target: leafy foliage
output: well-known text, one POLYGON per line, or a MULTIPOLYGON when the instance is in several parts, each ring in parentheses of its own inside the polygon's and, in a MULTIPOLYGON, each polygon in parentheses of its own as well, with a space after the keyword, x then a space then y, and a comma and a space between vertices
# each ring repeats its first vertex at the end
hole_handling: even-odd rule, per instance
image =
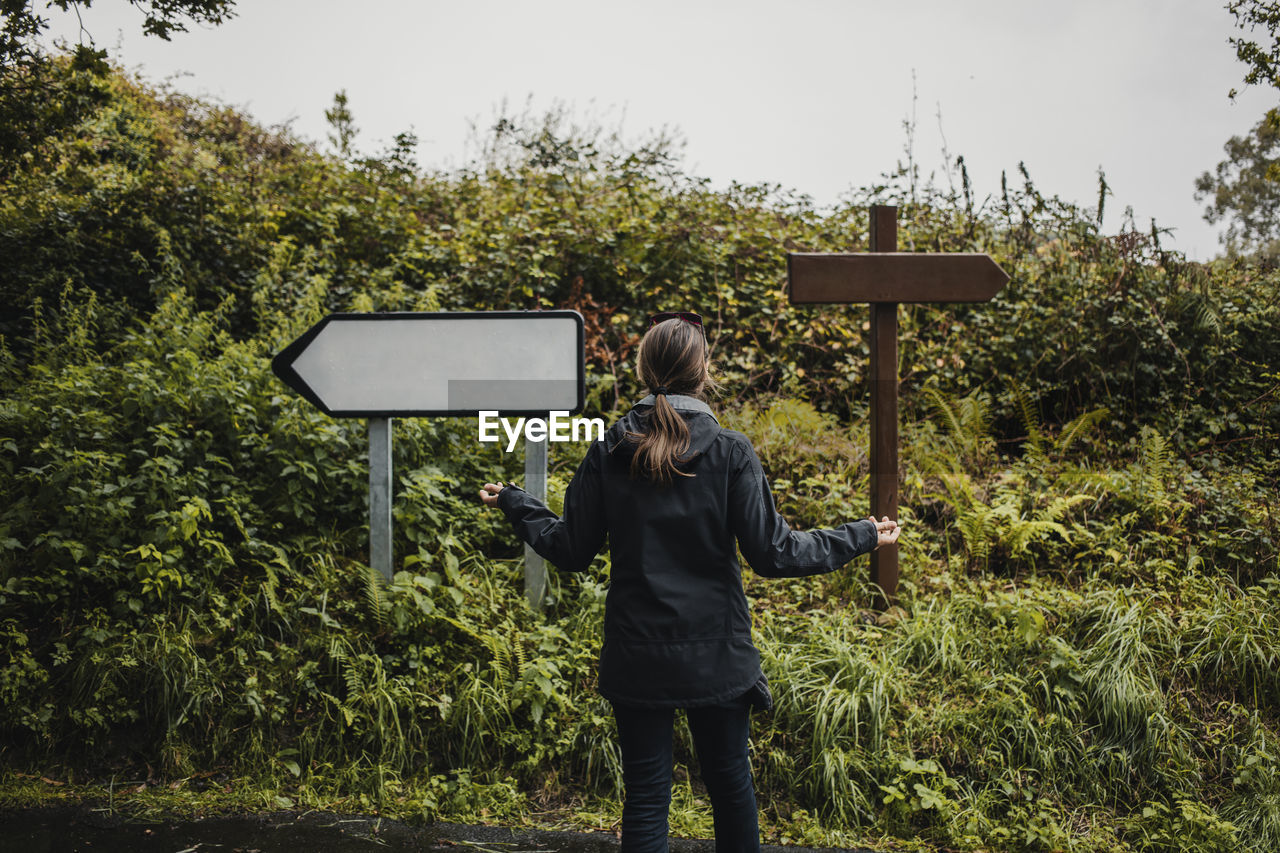
MULTIPOLYGON (((185 32, 187 20, 201 24, 220 24, 234 15, 234 0, 129 0, 130 4, 142 10, 145 16, 142 24, 144 33, 168 40, 174 32, 185 32)), ((3 25, 0 29, 0 71, 8 72, 13 66, 40 60, 40 55, 34 48, 32 40, 47 28, 49 22, 37 10, 37 0, 0 0, 0 13, 3 17, 3 25)), ((92 7, 93 0, 49 0, 44 7, 58 6, 62 11, 92 7)), ((97 53, 82 45, 77 51, 82 54, 97 53)))
MULTIPOLYGON (((744 577, 778 707, 755 725, 755 763, 770 839, 849 846, 878 836, 967 850, 1272 849, 1279 834, 1276 524, 1280 374, 1275 271, 1244 260, 1197 265, 1159 247, 1160 230, 1102 235, 1099 215, 1042 195, 1027 176, 986 201, 893 177, 828 211, 772 186, 712 187, 681 171, 675 141, 661 134, 633 143, 559 113, 502 117, 468 165, 450 174, 419 169, 407 134, 380 155, 358 154, 352 103, 334 103, 336 157, 236 114, 66 57, 24 70, 31 94, 3 93, 0 137, 0 286, 7 312, 0 319, 0 733, 5 766, 104 780, 124 772, 217 792, 236 779, 268 806, 355 808, 431 818, 519 820, 533 809, 606 829, 617 817, 621 768, 608 705, 593 691, 609 557, 581 576, 553 577, 545 615, 524 604, 518 549, 502 519, 474 499, 478 483, 517 476, 518 461, 478 441, 468 421, 395 422, 395 578, 385 585, 365 562, 364 425, 325 417, 282 388, 268 370, 270 356, 326 312, 574 307, 585 315, 590 415, 616 416, 640 391, 632 372, 642 316, 654 308, 699 308, 708 319, 725 423, 753 438, 784 512, 799 528, 829 526, 866 513, 866 351, 860 307, 793 307, 786 301, 784 251, 859 248, 869 201, 899 202, 903 248, 991 252, 1014 278, 993 303, 902 308, 903 583, 898 607, 872 614, 861 568, 780 584, 744 577)), ((707 831, 688 730, 677 728, 677 826, 707 831)), ((552 447, 551 502, 555 506, 585 447, 552 447)))
MULTIPOLYGON (((1196 199, 1211 198, 1213 203, 1205 210, 1205 219, 1211 223, 1230 218, 1231 224, 1222 240, 1230 255, 1251 251, 1274 264, 1280 252, 1280 235, 1275 228, 1277 199, 1280 194, 1280 168, 1275 149, 1276 136, 1280 133, 1280 107, 1267 110, 1249 136, 1233 137, 1225 145, 1228 158, 1219 164, 1213 175, 1205 173, 1196 181, 1196 199)), ((1235 20, 1236 28, 1245 35, 1229 38, 1237 57, 1247 68, 1243 81, 1248 85, 1264 85, 1280 91, 1280 4, 1271 0, 1229 0, 1226 7, 1235 20)), ((1233 88, 1228 95, 1234 100, 1237 93, 1233 88)))
POLYGON ((1205 212, 1205 219, 1211 223, 1230 220, 1230 224, 1222 239, 1230 255, 1253 254, 1273 262, 1280 260, 1280 193, 1280 112, 1270 111, 1257 123, 1248 136, 1232 137, 1224 147, 1228 158, 1218 164, 1213 173, 1203 173, 1196 183, 1196 200, 1208 198, 1211 202, 1205 212))
POLYGON ((1237 28, 1247 35, 1232 37, 1229 41, 1236 51, 1237 57, 1248 69, 1243 81, 1249 85, 1268 85, 1280 90, 1280 4, 1272 0, 1229 0, 1226 7, 1235 19, 1237 28), (1255 33, 1261 29, 1261 38, 1255 41, 1255 33))

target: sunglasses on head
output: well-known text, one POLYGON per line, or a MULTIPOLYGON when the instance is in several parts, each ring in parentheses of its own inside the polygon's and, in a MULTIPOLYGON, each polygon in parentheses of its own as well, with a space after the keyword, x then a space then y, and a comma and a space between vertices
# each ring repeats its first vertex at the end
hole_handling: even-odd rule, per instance
POLYGON ((649 322, 650 327, 671 319, 678 319, 698 327, 703 327, 702 317, 699 314, 691 312, 660 312, 651 316, 649 322))

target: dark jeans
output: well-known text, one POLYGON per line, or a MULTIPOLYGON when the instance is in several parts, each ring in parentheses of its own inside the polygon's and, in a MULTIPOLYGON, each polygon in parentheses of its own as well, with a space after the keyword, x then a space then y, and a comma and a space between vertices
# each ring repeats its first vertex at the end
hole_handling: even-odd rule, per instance
MULTIPOLYGON (((747 749, 750 706, 744 698, 726 705, 686 709, 703 780, 711 797, 717 853, 756 853, 760 850, 757 808, 747 749)), ((668 849, 668 821, 672 785, 674 709, 638 709, 614 704, 623 766, 625 790, 621 845, 623 853, 665 853, 668 849)))

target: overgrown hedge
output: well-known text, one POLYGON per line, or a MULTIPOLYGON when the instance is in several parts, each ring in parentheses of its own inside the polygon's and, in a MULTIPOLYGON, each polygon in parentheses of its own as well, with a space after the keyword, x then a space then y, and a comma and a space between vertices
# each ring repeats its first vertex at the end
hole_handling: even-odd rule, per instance
MULTIPOLYGON (((901 608, 874 615, 860 564, 823 578, 774 585, 746 575, 778 710, 755 724, 755 765, 770 838, 821 843, 911 838, 962 849, 1273 849, 1280 844, 1276 517, 1280 367, 1278 273, 1234 262, 1193 263, 1159 247, 1159 233, 1102 234, 1100 214, 1042 196, 1024 173, 997 199, 918 186, 901 174, 829 211, 771 186, 712 187, 686 173, 662 137, 631 144, 558 115, 504 117, 470 165, 449 173, 419 168, 407 136, 382 154, 339 159, 236 112, 57 57, 0 84, 0 389, 0 638, 0 749, 7 767, 99 779, 148 766, 155 779, 254 779, 291 803, 462 818, 522 819, 537 807, 563 816, 616 815, 620 772, 608 706, 592 690, 608 557, 586 576, 556 578, 545 618, 523 605, 518 547, 501 519, 473 498, 484 480, 518 477, 519 461, 476 441, 468 420, 396 422, 396 578, 384 587, 365 565, 364 424, 323 417, 269 374, 270 356, 326 312, 574 307, 586 317, 590 415, 616 416, 639 394, 632 363, 644 316, 653 309, 694 308, 707 317, 727 421, 757 442, 784 512, 799 526, 829 525, 866 512, 864 307, 790 307, 785 294, 785 251, 860 249, 869 202, 898 202, 904 250, 989 251, 1014 278, 992 303, 902 308, 904 574, 901 608)), ((696 784, 681 770, 675 823, 682 832, 710 833, 696 784)), ((553 505, 583 449, 553 448, 553 505)), ((692 766, 687 733, 680 733, 680 763, 692 766)))

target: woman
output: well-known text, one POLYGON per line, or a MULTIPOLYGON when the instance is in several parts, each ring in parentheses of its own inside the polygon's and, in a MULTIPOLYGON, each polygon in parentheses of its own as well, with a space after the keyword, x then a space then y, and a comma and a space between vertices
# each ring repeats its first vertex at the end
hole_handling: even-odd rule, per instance
POLYGON ((651 391, 590 448, 567 489, 561 518, 517 486, 486 483, 480 496, 486 505, 500 507, 522 539, 562 571, 585 571, 608 537, 612 562, 599 671, 599 692, 613 704, 622 756, 625 797, 622 822, 623 851, 666 851, 671 790, 673 713, 685 708, 704 782, 712 801, 717 851, 758 851, 757 809, 747 750, 750 707, 767 710, 773 703, 751 636, 751 621, 740 577, 737 546, 757 573, 769 577, 805 576, 839 569, 856 556, 897 541, 899 528, 896 521, 864 519, 826 530, 792 531, 776 509, 759 461, 747 436, 721 427, 702 395, 712 384, 706 338, 698 314, 666 312, 653 316, 638 352, 638 375, 651 391))

